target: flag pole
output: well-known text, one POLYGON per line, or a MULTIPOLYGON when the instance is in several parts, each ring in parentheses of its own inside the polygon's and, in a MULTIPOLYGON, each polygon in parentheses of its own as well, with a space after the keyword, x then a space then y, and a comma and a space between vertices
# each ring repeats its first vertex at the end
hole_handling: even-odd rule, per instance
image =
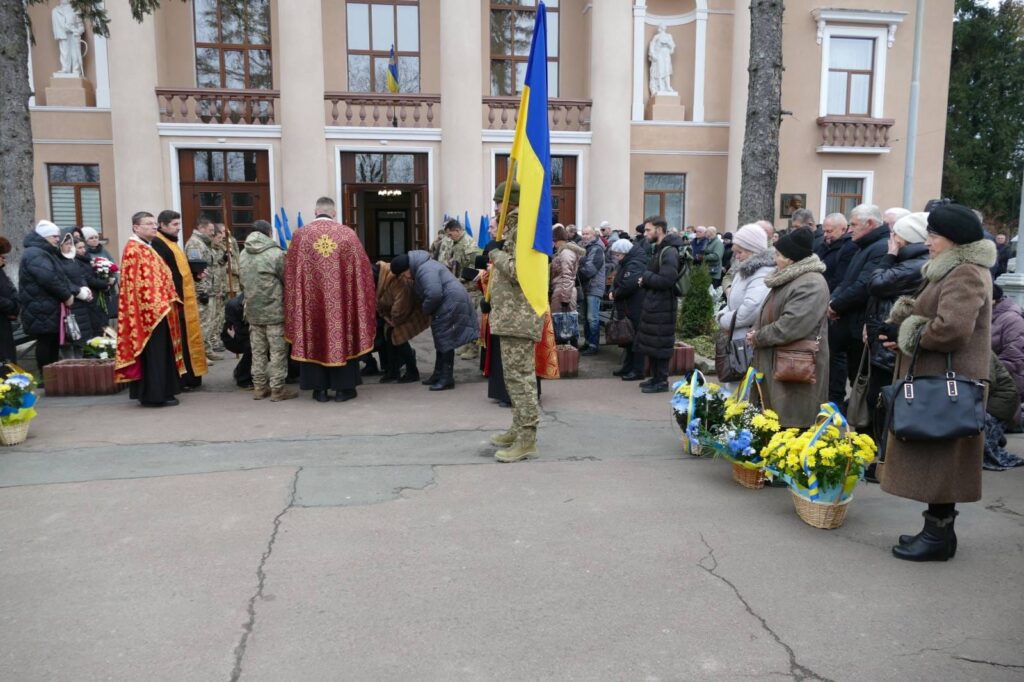
MULTIPOLYGON (((508 203, 518 161, 510 156, 509 161, 509 171, 506 176, 498 227, 496 233, 495 240, 499 241, 503 238, 504 228, 508 211, 508 203)), ((491 280, 488 279, 486 291, 484 293, 484 299, 490 303, 490 290, 491 280)))

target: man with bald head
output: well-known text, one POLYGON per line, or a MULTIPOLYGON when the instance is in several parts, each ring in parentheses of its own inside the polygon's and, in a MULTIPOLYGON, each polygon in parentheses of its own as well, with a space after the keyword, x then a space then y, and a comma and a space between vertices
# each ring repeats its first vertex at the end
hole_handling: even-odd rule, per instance
POLYGON ((775 228, 773 223, 767 220, 760 220, 755 223, 762 228, 767 235, 769 244, 773 244, 778 239, 778 235, 776 233, 775 228))
POLYGON ((891 229, 898 220, 911 213, 909 210, 901 207, 894 207, 886 210, 883 215, 883 220, 891 229))

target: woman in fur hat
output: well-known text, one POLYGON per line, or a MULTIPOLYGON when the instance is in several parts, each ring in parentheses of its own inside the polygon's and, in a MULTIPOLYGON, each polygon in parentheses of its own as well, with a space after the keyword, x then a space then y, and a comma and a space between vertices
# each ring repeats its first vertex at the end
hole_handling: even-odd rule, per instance
MULTIPOLYGON (((995 245, 985 239, 980 221, 969 208, 951 203, 934 209, 927 217, 929 261, 922 269, 925 285, 915 298, 900 298, 892 309, 890 334, 881 336, 890 348, 898 349, 896 376, 905 376, 916 345, 920 347, 914 374, 921 376, 943 375, 946 371, 947 354, 951 355, 952 367, 958 376, 984 381, 989 375, 992 298, 991 268, 997 257, 995 245), (898 324, 898 339, 890 338, 898 324)), ((924 530, 916 535, 903 535, 891 550, 897 558, 913 561, 944 561, 955 556, 958 541, 954 532, 955 504, 980 500, 984 434, 946 441, 900 441, 889 434, 885 460, 879 467, 882 489, 888 493, 926 503, 924 530)))

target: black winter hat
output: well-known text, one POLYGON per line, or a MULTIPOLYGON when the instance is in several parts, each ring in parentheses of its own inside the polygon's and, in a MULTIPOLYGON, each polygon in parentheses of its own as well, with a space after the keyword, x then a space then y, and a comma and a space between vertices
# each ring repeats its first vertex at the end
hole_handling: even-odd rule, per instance
POLYGON ((394 257, 390 263, 391 272, 395 275, 400 275, 409 269, 409 256, 406 254, 402 254, 394 257))
POLYGON ((795 262, 802 260, 811 256, 813 252, 814 236, 813 232, 809 229, 805 228, 798 228, 789 231, 778 239, 775 245, 776 250, 787 258, 795 262))
POLYGON ((934 208, 928 215, 927 230, 945 237, 957 244, 965 244, 982 240, 984 236, 981 222, 972 210, 965 206, 957 204, 947 204, 934 208))

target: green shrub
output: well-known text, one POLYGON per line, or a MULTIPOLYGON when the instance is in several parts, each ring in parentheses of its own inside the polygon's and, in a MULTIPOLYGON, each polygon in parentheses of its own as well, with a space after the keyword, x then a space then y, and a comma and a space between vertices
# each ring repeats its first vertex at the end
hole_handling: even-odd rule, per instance
POLYGON ((712 334, 715 328, 714 313, 714 302, 709 292, 712 282, 707 266, 702 265, 691 270, 690 285, 688 290, 682 301, 677 319, 676 332, 677 338, 683 339, 712 334))

